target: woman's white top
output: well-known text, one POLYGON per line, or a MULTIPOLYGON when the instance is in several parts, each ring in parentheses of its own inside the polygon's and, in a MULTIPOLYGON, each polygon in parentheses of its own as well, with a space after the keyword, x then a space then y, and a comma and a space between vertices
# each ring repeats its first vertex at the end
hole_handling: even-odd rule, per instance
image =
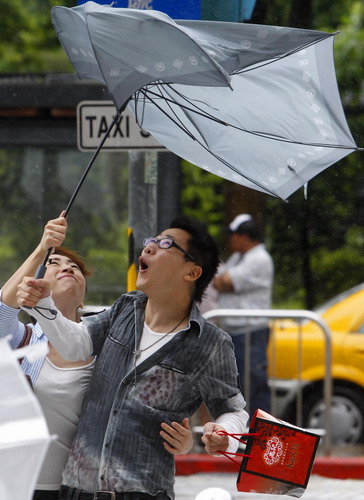
POLYGON ((51 441, 37 482, 36 489, 43 490, 58 490, 62 481, 62 473, 66 463, 79 419, 84 396, 90 380, 95 360, 84 366, 68 368, 58 368, 46 357, 34 387, 34 392, 40 403, 51 435, 56 434, 58 439, 51 441))

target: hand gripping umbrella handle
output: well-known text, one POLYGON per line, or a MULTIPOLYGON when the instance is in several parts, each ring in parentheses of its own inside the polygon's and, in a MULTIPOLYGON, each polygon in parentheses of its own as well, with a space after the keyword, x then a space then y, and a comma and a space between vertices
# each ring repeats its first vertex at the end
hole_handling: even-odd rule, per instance
MULTIPOLYGON (((46 271, 46 267, 43 262, 42 264, 38 266, 37 270, 34 276, 35 279, 40 279, 44 277, 46 271)), ((50 254, 52 250, 53 249, 49 249, 47 253, 46 259, 48 260, 50 254)))
MULTIPOLYGON (((39 265, 36 272, 34 276, 35 279, 40 279, 44 277, 46 270, 46 265, 45 265, 48 260, 50 255, 52 251, 52 248, 51 248, 49 249, 48 250, 46 256, 42 264, 39 265)), ((27 309, 32 309, 32 307, 28 306, 22 306, 27 309)))
MULTIPOLYGON (((46 265, 50 256, 52 252, 53 248, 52 247, 48 249, 45 257, 42 264, 39 265, 34 276, 35 279, 40 279, 44 277, 46 270, 46 265)), ((69 203, 65 211, 64 216, 66 219, 70 204, 69 203)))
MULTIPOLYGON (((48 249, 45 257, 42 264, 39 265, 34 276, 35 279, 40 279, 44 277, 46 270, 46 265, 50 256, 52 252, 53 248, 52 247, 48 249)), ((64 215, 65 219, 67 216, 67 212, 69 209, 69 204, 65 211, 64 215)))
MULTIPOLYGON (((46 270, 46 264, 53 249, 51 248, 49 248, 46 255, 44 260, 43 263, 39 265, 34 276, 35 279, 40 279, 44 277, 46 270)), ((28 306, 22 306, 27 309, 32 309, 32 307, 28 306)))

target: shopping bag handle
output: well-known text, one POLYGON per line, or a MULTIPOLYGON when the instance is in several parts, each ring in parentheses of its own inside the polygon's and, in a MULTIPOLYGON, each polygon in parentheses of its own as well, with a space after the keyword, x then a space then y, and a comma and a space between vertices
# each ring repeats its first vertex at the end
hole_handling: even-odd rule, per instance
MULTIPOLYGON (((235 433, 229 433, 223 430, 218 430, 216 433, 220 435, 224 435, 229 436, 239 441, 239 442, 243 441, 237 436, 244 437, 258 436, 261 433, 245 433, 241 434, 235 433)), ((250 458, 253 456, 246 454, 229 452, 218 450, 217 453, 221 454, 227 458, 240 466, 240 462, 231 457, 235 456, 238 457, 243 457, 250 458)))
POLYGON ((219 450, 216 452, 224 456, 233 462, 240 466, 242 464, 237 460, 236 460, 231 456, 241 457, 245 458, 244 457, 250 458, 253 456, 251 455, 244 454, 238 453, 228 452, 220 450, 219 450))
POLYGON ((224 435, 232 437, 240 442, 245 441, 240 439, 237 436, 243 437, 247 437, 248 438, 252 436, 257 436, 261 434, 259 433, 229 433, 223 430, 219 430, 215 433, 219 435, 224 435))

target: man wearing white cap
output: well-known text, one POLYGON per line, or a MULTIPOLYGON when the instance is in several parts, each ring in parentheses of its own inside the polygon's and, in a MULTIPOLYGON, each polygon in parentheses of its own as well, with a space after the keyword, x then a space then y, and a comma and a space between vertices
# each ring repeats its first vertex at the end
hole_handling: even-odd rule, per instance
MULTIPOLYGON (((219 271, 218 275, 214 280, 213 285, 219 292, 218 304, 219 308, 230 309, 270 309, 274 270, 273 262, 262 241, 261 231, 252 216, 248 214, 240 214, 229 224, 231 255, 219 271)), ((250 399, 249 412, 251 416, 257 408, 270 412, 270 393, 267 381, 267 346, 269 338, 268 320, 264 318, 226 317, 221 319, 221 327, 230 334, 234 344, 241 385, 244 389, 244 358, 246 334, 250 332, 250 399)))

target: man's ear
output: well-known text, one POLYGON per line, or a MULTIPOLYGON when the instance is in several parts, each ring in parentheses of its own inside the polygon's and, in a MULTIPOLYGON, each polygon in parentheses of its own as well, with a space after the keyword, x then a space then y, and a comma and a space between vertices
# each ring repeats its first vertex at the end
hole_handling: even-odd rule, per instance
POLYGON ((187 274, 185 276, 187 280, 192 281, 196 281, 202 274, 202 267, 198 265, 192 265, 189 270, 187 274))

